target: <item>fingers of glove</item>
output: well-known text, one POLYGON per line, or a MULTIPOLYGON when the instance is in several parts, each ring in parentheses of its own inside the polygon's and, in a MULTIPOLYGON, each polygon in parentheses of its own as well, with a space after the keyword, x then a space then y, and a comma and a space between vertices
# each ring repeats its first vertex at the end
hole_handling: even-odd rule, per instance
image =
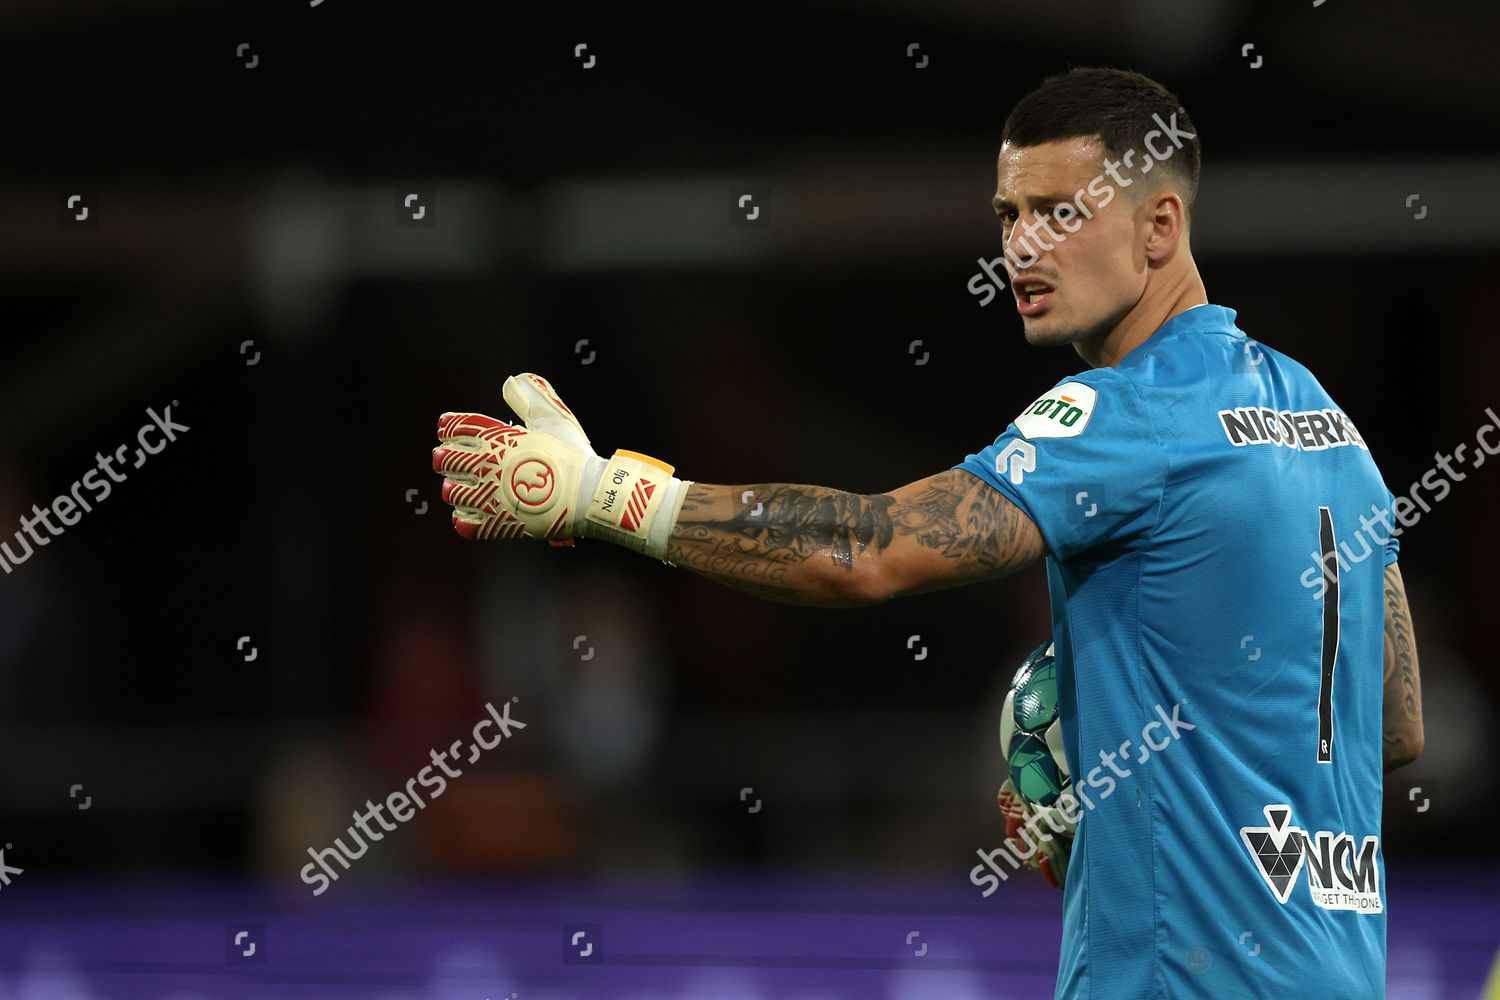
POLYGON ((522 430, 514 425, 484 414, 465 412, 445 412, 439 416, 437 431, 439 439, 446 443, 454 440, 471 443, 499 439, 522 430))
POLYGON ((522 373, 508 378, 504 384, 502 392, 506 402, 530 429, 546 431, 574 447, 588 447, 589 441, 573 412, 566 406, 546 379, 533 373, 522 373))
POLYGON ((446 444, 432 450, 432 471, 454 480, 466 483, 477 483, 485 475, 498 473, 502 454, 497 450, 458 444, 446 444))
POLYGON ((502 510, 492 516, 471 508, 455 507, 452 516, 452 525, 459 535, 470 540, 487 540, 520 538, 525 536, 524 524, 510 512, 502 510))
POLYGON ((482 414, 449 412, 439 416, 438 435, 443 444, 432 451, 432 466, 434 471, 462 482, 476 482, 486 474, 498 472, 501 460, 508 449, 526 434, 525 429, 482 414))
POLYGON ((473 483, 458 482, 451 478, 445 478, 442 487, 441 494, 443 502, 456 508, 464 508, 482 515, 495 515, 502 509, 494 499, 501 486, 497 480, 477 481, 473 483))
POLYGON ((1025 806, 1008 777, 997 793, 997 806, 1009 823, 1012 818, 1019 820, 1025 819, 1025 806))

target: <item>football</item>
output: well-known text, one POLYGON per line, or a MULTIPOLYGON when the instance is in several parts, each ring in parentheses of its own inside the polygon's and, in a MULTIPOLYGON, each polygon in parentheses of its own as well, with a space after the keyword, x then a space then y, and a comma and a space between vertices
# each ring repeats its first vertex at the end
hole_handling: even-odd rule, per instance
MULTIPOLYGON (((1063 745, 1062 727, 1058 710, 1057 673, 1053 645, 1049 640, 1026 657, 1015 674, 1004 702, 1000 723, 1000 743, 1009 778, 1019 796, 1033 811, 1044 813, 1053 809, 1060 795, 1070 787, 1071 781, 1063 745)), ((1056 817, 1059 824, 1071 829, 1074 824, 1066 823, 1060 811, 1056 817)))

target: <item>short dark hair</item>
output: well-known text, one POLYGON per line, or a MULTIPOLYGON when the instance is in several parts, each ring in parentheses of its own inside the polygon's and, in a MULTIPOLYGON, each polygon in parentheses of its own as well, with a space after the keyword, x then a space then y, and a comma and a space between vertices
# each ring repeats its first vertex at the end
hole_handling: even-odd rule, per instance
POLYGON ((1169 123, 1175 114, 1179 130, 1194 133, 1194 138, 1181 140, 1169 159, 1157 161, 1153 169, 1164 168, 1182 182, 1184 202, 1190 205, 1197 192, 1201 166, 1197 130, 1176 96, 1155 80, 1141 73, 1113 68, 1086 67, 1050 77, 1018 102, 1005 122, 1002 143, 1031 146, 1067 139, 1097 136, 1110 159, 1122 159, 1130 149, 1144 156, 1146 135, 1159 128, 1156 118, 1169 123))

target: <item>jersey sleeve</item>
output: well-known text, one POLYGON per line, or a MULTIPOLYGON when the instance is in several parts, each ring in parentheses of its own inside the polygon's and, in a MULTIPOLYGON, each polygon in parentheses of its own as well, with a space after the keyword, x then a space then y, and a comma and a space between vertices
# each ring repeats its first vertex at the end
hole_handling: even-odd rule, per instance
POLYGON ((1155 522, 1168 469, 1165 449, 1136 386, 1117 371, 1100 369, 1063 381, 1028 406, 991 444, 952 467, 972 472, 1001 492, 1036 524, 1054 558, 1064 561, 1098 546, 1125 543, 1148 532, 1155 522))

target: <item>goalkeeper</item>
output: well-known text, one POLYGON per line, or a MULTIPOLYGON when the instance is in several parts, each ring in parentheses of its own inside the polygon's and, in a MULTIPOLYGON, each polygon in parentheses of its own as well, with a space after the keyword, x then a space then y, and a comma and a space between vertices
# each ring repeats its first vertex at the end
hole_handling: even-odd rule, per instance
POLYGON ((667 462, 626 449, 599 456, 573 413, 540 375, 511 376, 503 392, 520 425, 469 412, 443 414, 433 461, 459 533, 475 539, 605 539, 767 599, 833 607, 858 606, 1007 575, 1045 558, 1052 606, 1059 716, 1072 786, 1090 793, 1068 856, 1049 860, 1066 885, 1057 997, 1314 996, 1363 1000, 1384 995, 1385 863, 1379 847, 1383 771, 1415 758, 1422 745, 1420 683, 1390 495, 1356 426, 1302 364, 1245 336, 1230 309, 1210 303, 1189 246, 1189 213, 1200 175, 1196 133, 1177 99, 1149 77, 1111 69, 1077 69, 1048 81, 1017 104, 1004 125, 993 205, 1002 229, 1010 287, 1028 344, 1072 347, 1090 368, 1060 382, 1022 409, 994 441, 943 472, 884 493, 866 495, 798 483, 711 485, 678 478, 667 462), (1131 750, 1164 706, 1187 705, 1195 731, 1146 759, 1131 750), (1266 952, 1240 946, 1249 927, 1266 952))

